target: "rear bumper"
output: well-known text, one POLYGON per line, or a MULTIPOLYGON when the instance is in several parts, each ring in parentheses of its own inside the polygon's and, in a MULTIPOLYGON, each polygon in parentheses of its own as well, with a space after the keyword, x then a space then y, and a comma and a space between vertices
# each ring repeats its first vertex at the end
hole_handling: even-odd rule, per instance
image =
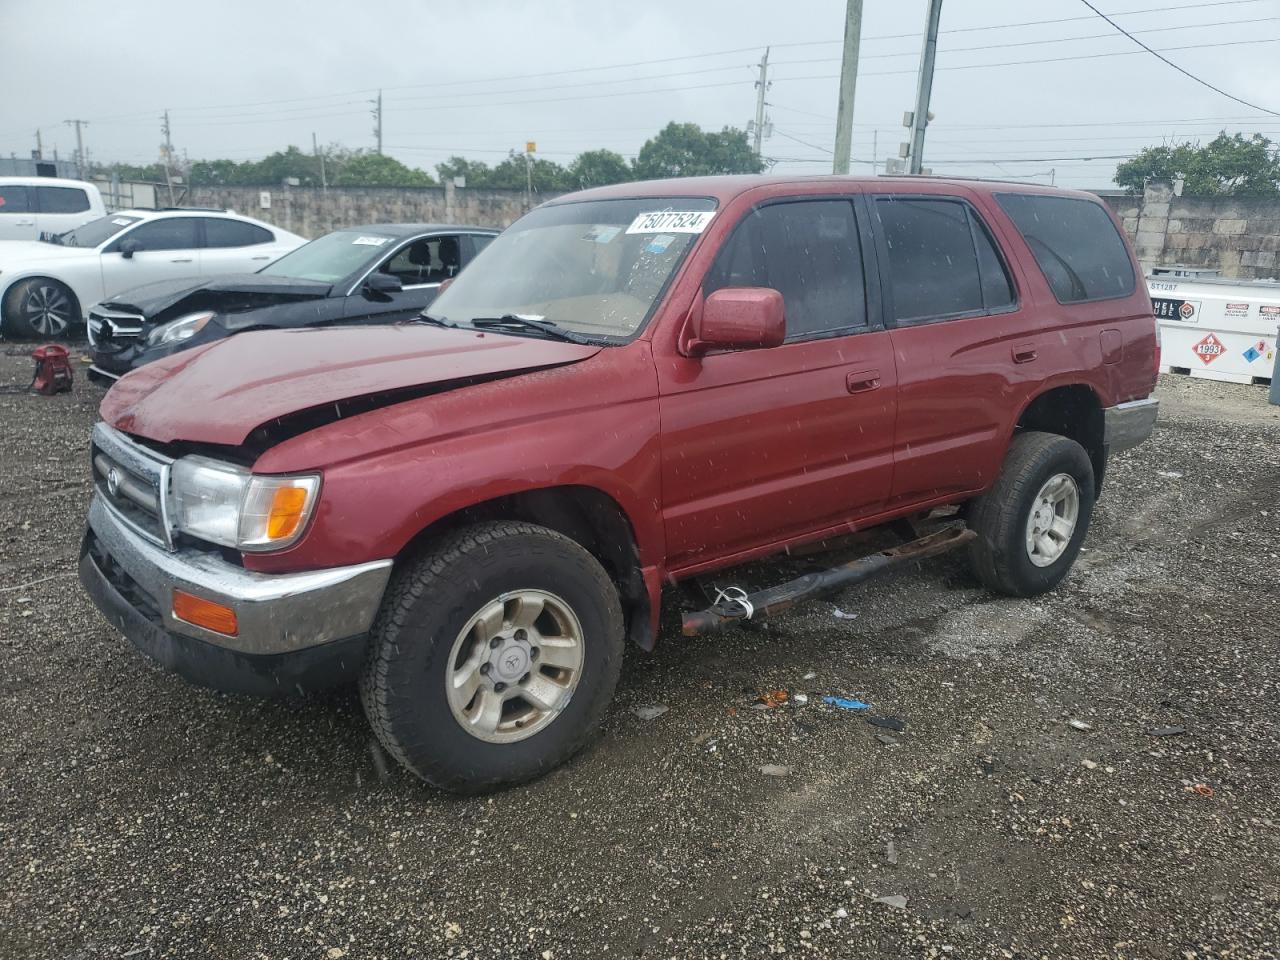
POLYGON ((87 591, 107 617, 140 650, 194 683, 228 691, 259 693, 295 693, 354 678, 363 659, 365 639, 381 601, 391 569, 391 560, 296 574, 268 575, 247 571, 212 554, 193 550, 166 551, 133 532, 98 495, 92 501, 80 562, 80 577, 87 591), (236 636, 226 636, 180 620, 173 615, 172 598, 175 587, 234 609, 239 627, 236 636))
POLYGON ((1104 409, 1104 441, 1109 453, 1125 450, 1138 445, 1148 439, 1152 434, 1158 415, 1159 401, 1154 397, 1119 404, 1104 409))

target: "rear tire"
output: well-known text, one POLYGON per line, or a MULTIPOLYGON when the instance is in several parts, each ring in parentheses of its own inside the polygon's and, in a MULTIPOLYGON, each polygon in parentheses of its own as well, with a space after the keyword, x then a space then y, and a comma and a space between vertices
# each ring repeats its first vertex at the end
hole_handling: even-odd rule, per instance
POLYGON ((370 723, 383 746, 413 773, 439 788, 460 793, 474 793, 535 778, 565 761, 587 741, 612 697, 620 671, 624 642, 624 625, 618 591, 599 562, 578 543, 550 529, 523 522, 503 521, 480 524, 457 531, 396 571, 376 620, 360 683, 361 700, 370 723))
POLYGON ((32 278, 15 283, 3 298, 3 331, 7 336, 23 339, 61 339, 67 337, 80 320, 79 306, 73 293, 64 283, 48 278, 32 278))
POLYGON ((1090 459, 1080 443, 1063 436, 1040 432, 1024 432, 1014 436, 995 484, 971 504, 967 523, 978 535, 968 550, 973 573, 990 589, 1013 596, 1030 597, 1054 588, 1067 575, 1079 552, 1090 522, 1095 498, 1094 474, 1090 459))

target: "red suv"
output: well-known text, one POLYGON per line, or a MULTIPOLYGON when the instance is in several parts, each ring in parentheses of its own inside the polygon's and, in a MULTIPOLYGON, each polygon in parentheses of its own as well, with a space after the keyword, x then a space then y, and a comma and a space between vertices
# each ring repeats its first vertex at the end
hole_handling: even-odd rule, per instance
POLYGON ((358 677, 366 714, 383 745, 413 772, 446 789, 475 790, 529 778, 553 768, 581 745, 612 697, 626 640, 652 648, 663 585, 838 534, 959 505, 975 574, 993 590, 1025 597, 1053 588, 1068 572, 1084 539, 1109 454, 1146 439, 1156 419, 1157 333, 1150 300, 1120 229, 1096 196, 1019 185, 925 179, 732 177, 627 184, 565 196, 537 208, 496 239, 417 322, 393 327, 253 332, 200 347, 126 375, 104 399, 92 451, 96 483, 81 560, 81 579, 107 617, 140 649, 194 682, 229 690, 287 693, 358 677))

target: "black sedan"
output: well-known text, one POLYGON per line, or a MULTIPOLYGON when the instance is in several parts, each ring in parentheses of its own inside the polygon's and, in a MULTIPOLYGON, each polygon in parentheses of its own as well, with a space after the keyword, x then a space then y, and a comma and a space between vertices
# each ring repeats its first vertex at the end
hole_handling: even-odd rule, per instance
POLYGON ((159 282, 135 288, 90 308, 87 326, 94 353, 90 378, 111 382, 133 369, 182 350, 248 330, 338 324, 395 322, 415 317, 435 298, 441 284, 465 267, 499 232, 485 228, 419 224, 405 225, 380 224, 336 231, 297 248, 255 273, 201 281, 193 279, 159 282))

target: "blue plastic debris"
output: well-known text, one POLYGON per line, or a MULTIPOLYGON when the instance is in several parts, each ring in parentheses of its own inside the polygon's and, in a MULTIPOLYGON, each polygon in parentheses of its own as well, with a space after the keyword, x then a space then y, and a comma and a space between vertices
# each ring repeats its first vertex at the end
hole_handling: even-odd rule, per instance
POLYGON ((871 705, 860 700, 833 696, 824 696, 822 700, 826 703, 844 710, 860 711, 869 710, 871 705))

